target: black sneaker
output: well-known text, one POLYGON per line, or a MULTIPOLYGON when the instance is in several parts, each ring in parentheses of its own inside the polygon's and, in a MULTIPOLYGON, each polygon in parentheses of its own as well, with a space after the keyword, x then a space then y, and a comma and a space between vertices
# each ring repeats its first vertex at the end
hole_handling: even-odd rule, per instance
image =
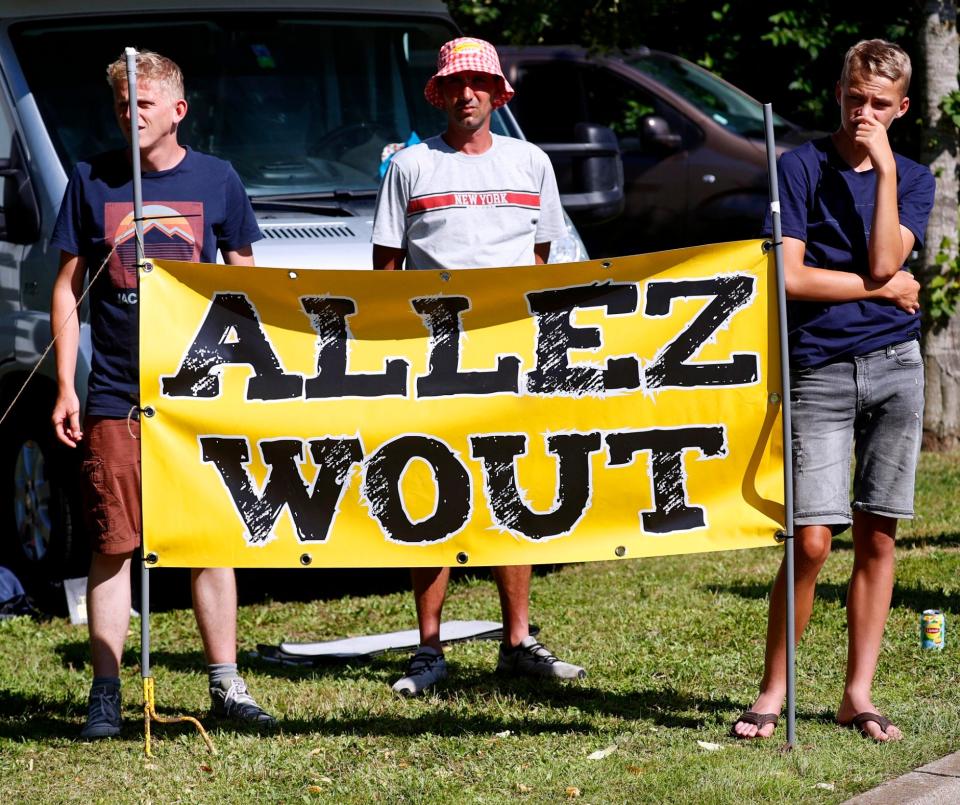
POLYGON ((116 685, 100 685, 91 685, 89 696, 87 720, 80 733, 81 739, 92 740, 119 736, 121 724, 121 708, 120 687, 116 685))
POLYGON ((211 706, 211 715, 218 718, 266 728, 274 727, 276 722, 275 718, 262 709, 248 692, 246 685, 243 679, 239 677, 233 677, 218 685, 210 686, 211 706))
POLYGON ((586 670, 582 667, 561 661, 532 636, 528 636, 516 648, 509 648, 501 642, 496 672, 518 675, 564 679, 582 679, 586 677, 586 670))
POLYGON ((443 654, 428 646, 421 646, 412 658, 405 675, 392 686, 393 691, 405 697, 415 697, 447 678, 447 666, 443 654))

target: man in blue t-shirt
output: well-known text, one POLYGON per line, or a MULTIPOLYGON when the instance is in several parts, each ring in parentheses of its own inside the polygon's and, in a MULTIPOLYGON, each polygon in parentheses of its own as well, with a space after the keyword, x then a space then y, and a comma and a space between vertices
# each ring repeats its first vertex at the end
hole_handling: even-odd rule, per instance
MULTIPOLYGON (((55 333, 58 395, 52 418, 57 437, 71 448, 83 444, 82 475, 85 513, 92 544, 87 603, 94 680, 90 691, 88 717, 80 737, 92 739, 116 736, 120 730, 120 660, 129 624, 131 555, 141 542, 137 286, 135 229, 129 148, 79 163, 72 174, 50 243, 61 250, 59 274, 52 295, 52 326, 55 333), (93 354, 83 426, 74 381, 80 328, 75 311, 87 273, 90 277, 90 323, 93 354)), ((146 50, 137 55, 137 111, 130 110, 125 59, 119 59, 107 69, 119 125, 129 142, 133 119, 138 127, 144 205, 143 239, 146 256, 215 263, 218 248, 227 264, 253 265, 252 242, 262 237, 241 181, 229 163, 180 146, 176 132, 187 111, 182 74, 171 60, 146 50)), ((236 666, 236 583, 232 568, 193 569, 191 574, 194 609, 208 664, 212 714, 260 726, 273 726, 274 720, 250 696, 236 666)))
MULTIPOLYGON (((837 722, 877 741, 899 740, 903 733, 873 706, 871 691, 893 587, 894 541, 898 520, 913 518, 914 475, 921 441, 924 373, 919 344, 918 282, 902 267, 913 249, 921 244, 936 189, 929 169, 892 152, 887 136, 888 127, 907 112, 911 62, 902 48, 881 40, 861 41, 847 52, 836 94, 841 113, 841 126, 829 137, 809 143, 781 157, 779 167, 790 352, 796 536, 796 627, 798 640, 810 619, 817 576, 829 554, 832 536, 853 525, 854 563, 847 596, 848 660, 844 691, 836 715, 837 722), (856 458, 851 511, 849 471, 852 451, 856 458)), ((764 674, 758 699, 731 727, 738 738, 770 737, 786 692, 785 578, 782 566, 771 592, 764 674)))

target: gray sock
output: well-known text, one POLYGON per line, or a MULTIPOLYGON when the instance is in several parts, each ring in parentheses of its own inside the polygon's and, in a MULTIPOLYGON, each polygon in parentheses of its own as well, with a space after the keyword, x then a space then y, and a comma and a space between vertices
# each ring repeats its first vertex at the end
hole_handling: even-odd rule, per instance
POLYGON ((227 682, 231 679, 239 676, 237 664, 233 663, 214 663, 208 665, 208 675, 210 687, 223 687, 222 683, 227 682))
POLYGON ((107 676, 95 676, 92 682, 92 686, 106 686, 119 689, 121 683, 119 677, 107 676))

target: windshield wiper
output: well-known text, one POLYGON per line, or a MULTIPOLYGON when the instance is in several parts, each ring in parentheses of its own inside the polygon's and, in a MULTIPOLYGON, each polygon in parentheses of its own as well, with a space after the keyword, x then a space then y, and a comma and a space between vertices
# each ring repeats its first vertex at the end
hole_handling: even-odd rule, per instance
POLYGON ((377 191, 373 189, 334 189, 336 190, 299 193, 260 195, 251 196, 251 202, 254 207, 301 211, 340 216, 351 216, 357 214, 349 208, 349 202, 376 198, 377 191))
POLYGON ((252 198, 273 201, 318 201, 328 200, 347 201, 361 199, 374 198, 377 193, 377 189, 333 189, 335 190, 295 193, 258 195, 252 198))
POLYGON ((344 205, 338 203, 302 201, 292 198, 288 200, 282 197, 274 197, 254 196, 249 199, 254 209, 271 209, 291 211, 300 211, 342 217, 349 217, 354 214, 344 205))

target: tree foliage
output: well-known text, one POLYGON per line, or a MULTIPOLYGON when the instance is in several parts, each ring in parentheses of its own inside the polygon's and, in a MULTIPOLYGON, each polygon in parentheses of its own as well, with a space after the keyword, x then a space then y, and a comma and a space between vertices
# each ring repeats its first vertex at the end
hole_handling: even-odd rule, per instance
MULTIPOLYGON (((645 46, 678 54, 710 69, 762 101, 773 101, 779 113, 811 129, 830 130, 836 123, 834 88, 845 50, 860 38, 880 37, 899 42, 915 53, 919 5, 915 0, 903 2, 838 3, 834 0, 740 3, 715 0, 479 0, 447 0, 450 11, 465 32, 504 44, 576 44, 603 51, 645 46)), ((897 131, 897 146, 909 153, 918 149, 918 127, 897 131)))

